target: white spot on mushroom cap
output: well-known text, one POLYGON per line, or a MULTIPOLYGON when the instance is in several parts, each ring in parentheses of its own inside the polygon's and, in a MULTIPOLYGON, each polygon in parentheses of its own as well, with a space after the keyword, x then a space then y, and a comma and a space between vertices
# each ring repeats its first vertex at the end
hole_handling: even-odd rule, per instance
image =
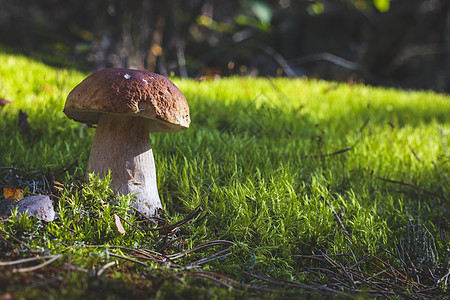
POLYGON ((125 79, 129 79, 131 76, 129 74, 125 74, 124 77, 125 79))
POLYGON ((145 79, 141 79, 147 84, 149 84, 147 80, 145 79))

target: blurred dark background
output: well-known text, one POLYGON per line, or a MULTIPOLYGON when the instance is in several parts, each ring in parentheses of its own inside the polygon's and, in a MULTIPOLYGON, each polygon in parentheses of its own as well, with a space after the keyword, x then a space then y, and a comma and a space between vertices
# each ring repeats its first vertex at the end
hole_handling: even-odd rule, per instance
POLYGON ((144 69, 170 76, 205 78, 235 75, 260 76, 304 76, 350 82, 364 82, 369 84, 417 89, 429 89, 450 93, 450 0, 159 0, 0 0, 0 46, 7 51, 23 53, 53 65, 78 68, 87 72, 106 67, 124 67, 144 69))

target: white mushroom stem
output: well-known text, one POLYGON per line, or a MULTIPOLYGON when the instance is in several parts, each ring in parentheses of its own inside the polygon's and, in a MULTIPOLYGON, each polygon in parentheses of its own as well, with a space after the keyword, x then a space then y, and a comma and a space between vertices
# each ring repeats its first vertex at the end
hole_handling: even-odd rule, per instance
POLYGON ((111 173, 111 187, 115 190, 124 195, 129 194, 135 194, 135 199, 132 205, 136 210, 147 216, 155 216, 159 208, 161 208, 161 202, 158 193, 156 179, 156 172, 149 134, 148 123, 146 119, 139 117, 122 116, 110 114, 102 114, 99 120, 91 150, 88 165, 88 172, 93 172, 104 178, 108 173, 109 169, 111 173))

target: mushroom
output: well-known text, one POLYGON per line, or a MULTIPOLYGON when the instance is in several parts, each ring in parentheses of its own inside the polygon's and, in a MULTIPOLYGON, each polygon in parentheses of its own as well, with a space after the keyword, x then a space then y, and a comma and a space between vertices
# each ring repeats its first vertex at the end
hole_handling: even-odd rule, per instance
POLYGON ((157 188, 155 165, 149 136, 149 132, 173 132, 182 131, 188 128, 190 123, 189 108, 186 99, 179 89, 168 79, 161 75, 145 71, 126 69, 113 68, 98 71, 87 77, 70 92, 65 103, 64 112, 68 118, 90 125, 97 124, 97 128, 91 149, 87 170, 90 173, 96 173, 103 179, 110 170, 111 178, 111 187, 123 195, 135 194, 132 205, 136 210, 149 217, 157 215, 158 210, 162 207, 157 188))

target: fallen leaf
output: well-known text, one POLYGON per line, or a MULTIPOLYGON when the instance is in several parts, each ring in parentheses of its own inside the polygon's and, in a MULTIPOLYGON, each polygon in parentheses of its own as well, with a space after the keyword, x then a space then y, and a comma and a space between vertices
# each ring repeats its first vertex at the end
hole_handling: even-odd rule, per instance
POLYGON ((125 232, 125 231, 122 224, 120 220, 120 217, 116 214, 114 214, 115 222, 117 228, 119 233, 124 234, 125 232))
POLYGON ((3 192, 5 199, 14 199, 19 200, 23 198, 23 193, 20 189, 16 189, 8 187, 4 187, 6 188, 3 188, 3 192))
POLYGON ((28 121, 28 115, 24 112, 21 109, 19 112, 18 120, 19 130, 20 134, 25 135, 29 135, 30 133, 30 127, 28 121))
POLYGON ((12 102, 5 99, 1 98, 0 99, 0 106, 2 106, 2 107, 6 105, 7 104, 11 103, 12 102))

